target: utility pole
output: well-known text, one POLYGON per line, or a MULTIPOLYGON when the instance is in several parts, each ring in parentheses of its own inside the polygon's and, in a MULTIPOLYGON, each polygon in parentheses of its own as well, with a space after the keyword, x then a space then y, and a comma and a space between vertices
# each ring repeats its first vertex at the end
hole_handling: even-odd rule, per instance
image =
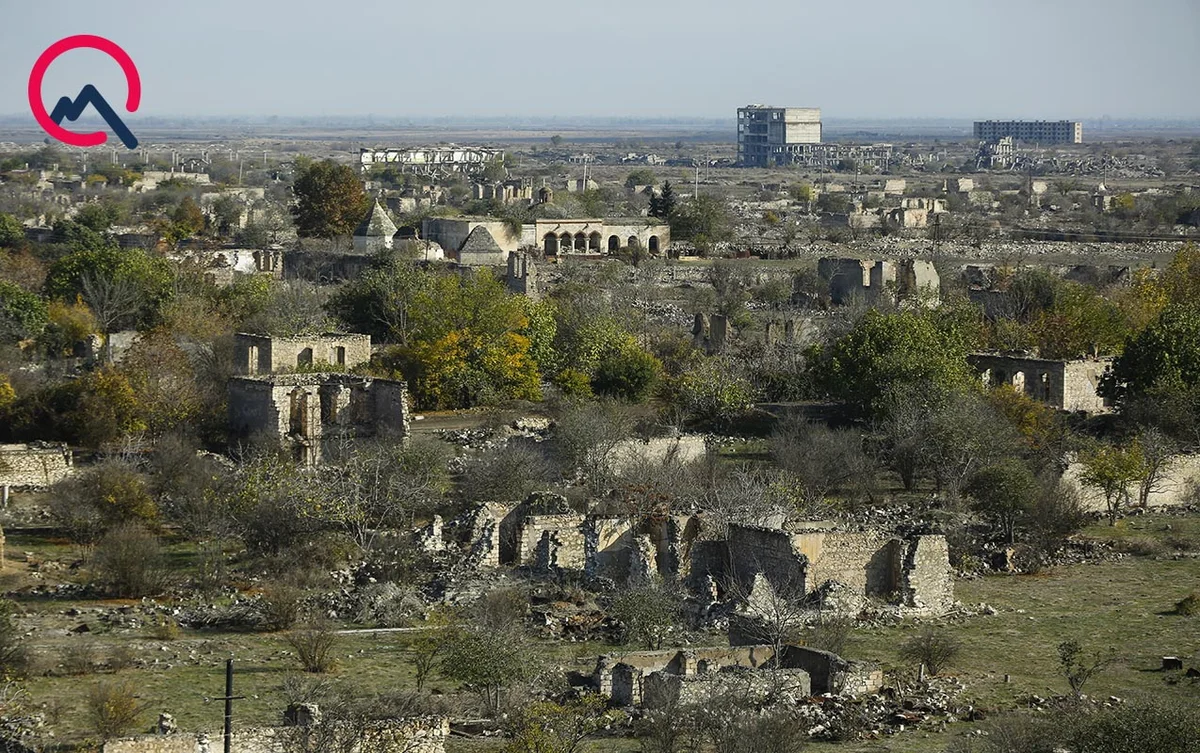
POLYGON ((242 700, 246 697, 233 695, 233 659, 228 659, 226 665, 225 696, 213 700, 224 700, 224 734, 223 747, 224 753, 231 753, 233 709, 233 700, 242 700))

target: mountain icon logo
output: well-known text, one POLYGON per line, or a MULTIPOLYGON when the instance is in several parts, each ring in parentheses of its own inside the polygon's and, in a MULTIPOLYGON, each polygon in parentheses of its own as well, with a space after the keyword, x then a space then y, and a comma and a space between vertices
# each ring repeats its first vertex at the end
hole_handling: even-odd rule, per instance
POLYGON ((64 96, 59 99, 52 112, 47 112, 42 97, 42 85, 47 69, 59 56, 74 49, 87 48, 99 50, 115 60, 120 66, 126 78, 128 89, 125 110, 135 112, 140 105, 141 93, 140 75, 131 58, 121 47, 105 38, 92 35, 75 35, 58 41, 45 50, 35 62, 29 81, 29 101, 32 112, 38 123, 49 136, 68 145, 83 147, 97 146, 106 142, 107 134, 103 131, 79 133, 61 127, 64 120, 75 122, 90 105, 107 123, 115 135, 130 149, 137 148, 138 140, 95 86, 87 83, 75 98, 64 96))

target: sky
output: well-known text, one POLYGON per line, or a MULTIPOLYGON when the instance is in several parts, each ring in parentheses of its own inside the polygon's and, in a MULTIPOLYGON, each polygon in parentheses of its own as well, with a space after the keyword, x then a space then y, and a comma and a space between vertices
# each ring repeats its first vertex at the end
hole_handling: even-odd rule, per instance
MULTIPOLYGON (((0 114, 28 114, 27 81, 33 62, 49 44, 72 34, 99 34, 122 46, 139 66, 144 100, 137 116, 372 116, 413 120, 452 117, 529 117, 730 118, 745 103, 821 107, 824 118, 1001 118, 1200 118, 1200 0, 638 0, 336 0, 204 0, 199 2, 112 0, 0 0, 0 114)), ((124 103, 125 83, 116 64, 98 52, 79 50, 63 55, 48 71, 42 93, 47 106, 92 82, 113 104, 124 103)))

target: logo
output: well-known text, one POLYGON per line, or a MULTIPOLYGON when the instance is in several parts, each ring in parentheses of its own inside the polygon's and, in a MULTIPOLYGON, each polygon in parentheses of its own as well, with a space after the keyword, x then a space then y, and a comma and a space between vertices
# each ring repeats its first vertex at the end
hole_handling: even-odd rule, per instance
POLYGON ((129 149, 135 149, 139 143, 136 138, 97 89, 91 84, 85 85, 74 99, 65 96, 59 99, 52 112, 47 113, 42 98, 42 85, 45 74, 49 67, 59 56, 74 49, 87 48, 99 50, 115 60, 120 66, 127 80, 126 111, 136 112, 140 104, 141 86, 139 73, 131 58, 123 49, 108 39, 92 35, 75 35, 58 41, 45 50, 36 61, 30 76, 28 90, 30 107, 37 122, 52 138, 72 146, 85 147, 102 145, 107 139, 107 133, 100 131, 80 134, 61 127, 63 120, 76 121, 90 104, 102 117, 112 130, 129 149))

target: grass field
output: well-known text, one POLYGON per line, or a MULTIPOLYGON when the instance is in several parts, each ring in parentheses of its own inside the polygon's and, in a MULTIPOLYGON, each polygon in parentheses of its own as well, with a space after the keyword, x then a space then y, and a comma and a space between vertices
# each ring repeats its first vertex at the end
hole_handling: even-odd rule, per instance
MULTIPOLYGON (((964 645, 960 661, 949 671, 967 684, 966 697, 990 712, 1011 709, 1031 694, 1046 696, 1068 691, 1057 664, 1056 644, 1067 639, 1079 640, 1089 651, 1114 651, 1118 659, 1085 689, 1090 695, 1130 697, 1157 693, 1194 698, 1200 696, 1200 687, 1188 681, 1170 685, 1159 670, 1162 655, 1185 656, 1186 666, 1200 666, 1200 618, 1170 615, 1173 604, 1200 586, 1200 559, 1173 553, 1200 550, 1200 517, 1143 516, 1087 529, 1084 536, 1118 541, 1124 548, 1146 553, 1113 562, 1064 566, 1027 576, 997 576, 956 582, 956 598, 968 605, 988 603, 999 613, 956 619, 947 626, 964 645)), ((221 721, 221 704, 205 700, 222 694, 224 661, 232 656, 237 662, 238 723, 248 725, 276 723, 283 706, 281 683, 299 667, 281 635, 185 631, 175 640, 156 639, 151 630, 108 630, 88 609, 119 606, 122 602, 72 602, 33 597, 17 598, 27 615, 22 621, 42 671, 26 683, 33 706, 43 707, 59 740, 81 740, 87 731, 82 711, 87 691, 98 680, 115 677, 133 682, 147 707, 146 725, 159 710, 174 714, 182 730, 217 730, 221 721), (72 646, 91 644, 99 660, 121 644, 132 648, 145 666, 92 676, 66 676, 58 665, 72 646), (69 631, 84 623, 91 631, 80 636, 69 631)), ((410 689, 414 682, 404 634, 345 635, 338 648, 339 669, 332 679, 366 693, 410 689)), ((845 653, 849 658, 874 660, 891 669, 899 665, 896 646, 919 627, 910 621, 895 627, 856 629, 845 653)), ((951 735, 972 728, 958 723, 944 733, 914 732, 883 740, 852 744, 812 746, 815 751, 943 751, 951 735)), ((34 561, 71 563, 78 555, 67 543, 14 532, 9 537, 9 553, 32 552, 34 561)), ((561 666, 587 670, 596 655, 612 648, 601 644, 543 642, 546 659, 561 666)), ((25 562, 8 568, 0 585, 7 590, 39 580, 25 562)), ((592 750, 635 750, 635 741, 597 740, 592 750)), ((452 750, 486 750, 492 745, 456 741, 452 750)), ((45 580, 70 574, 65 564, 60 571, 42 564, 45 580)), ((453 692, 453 685, 435 678, 434 692, 453 692)), ((186 562, 187 551, 178 550, 176 556, 186 562)))

